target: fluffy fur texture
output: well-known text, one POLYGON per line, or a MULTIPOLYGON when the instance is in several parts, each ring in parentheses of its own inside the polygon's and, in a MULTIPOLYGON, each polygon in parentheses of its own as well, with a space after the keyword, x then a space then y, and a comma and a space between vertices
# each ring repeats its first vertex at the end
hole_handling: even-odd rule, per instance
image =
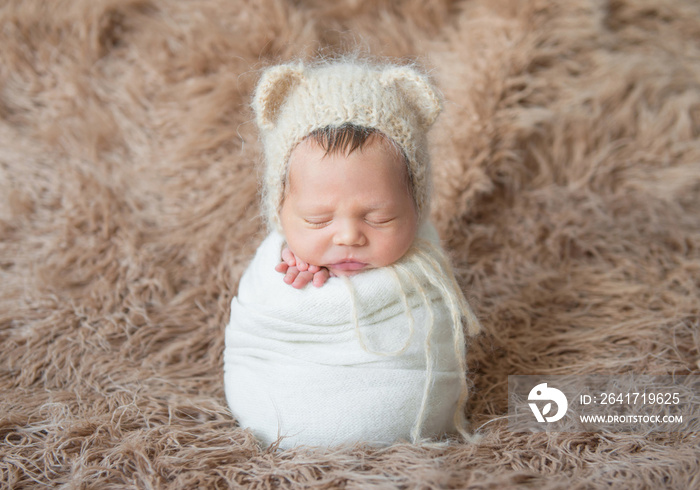
POLYGON ((284 0, 172 2, 154 0, 12 1, 0 8, 0 486, 17 488, 38 486, 191 488, 211 486, 349 488, 391 487, 494 488, 698 488, 697 434, 526 434, 506 430, 506 375, 545 373, 700 373, 700 4, 694 0, 586 0, 356 1, 284 0), (372 54, 419 58, 445 96, 445 109, 432 131, 434 197, 432 216, 454 261, 456 274, 486 331, 470 345, 469 367, 475 381, 466 410, 483 437, 478 444, 442 446, 399 444, 383 449, 356 446, 323 452, 262 450, 248 431, 239 429, 227 410, 222 381, 223 333, 239 278, 265 233, 258 206, 257 170, 262 158, 249 104, 261 68, 298 57, 352 50, 359 44, 372 54))

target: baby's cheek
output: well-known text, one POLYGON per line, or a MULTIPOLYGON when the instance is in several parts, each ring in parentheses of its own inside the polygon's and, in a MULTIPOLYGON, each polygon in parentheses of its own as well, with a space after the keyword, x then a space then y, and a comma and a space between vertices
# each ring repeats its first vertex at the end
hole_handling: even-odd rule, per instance
POLYGON ((306 257, 305 261, 312 265, 316 265, 320 266, 324 265, 324 252, 323 247, 319 246, 320 245, 314 242, 306 251, 306 257))
POLYGON ((386 244, 385 265, 389 265, 397 261, 403 257, 410 247, 415 237, 415 233, 410 233, 405 230, 403 230, 390 240, 390 242, 386 244))
POLYGON ((311 265, 322 265, 320 262, 322 258, 322 248, 317 240, 307 234, 299 234, 293 238, 295 239, 289 241, 290 248, 298 259, 303 261, 311 265))

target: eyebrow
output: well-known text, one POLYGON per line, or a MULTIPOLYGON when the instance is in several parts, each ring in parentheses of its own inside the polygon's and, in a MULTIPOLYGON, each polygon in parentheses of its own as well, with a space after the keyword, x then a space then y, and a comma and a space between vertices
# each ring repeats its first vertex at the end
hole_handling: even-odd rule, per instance
MULTIPOLYGON (((322 204, 311 204, 298 206, 298 211, 307 216, 321 216, 333 213, 333 208, 322 204)), ((361 211, 365 214, 380 210, 386 210, 392 207, 393 203, 389 201, 381 201, 383 202, 370 203, 362 206, 361 211)))
POLYGON ((363 208, 368 211, 373 211, 384 208, 390 208, 393 204, 395 204, 390 201, 380 201, 382 202, 370 203, 363 208))

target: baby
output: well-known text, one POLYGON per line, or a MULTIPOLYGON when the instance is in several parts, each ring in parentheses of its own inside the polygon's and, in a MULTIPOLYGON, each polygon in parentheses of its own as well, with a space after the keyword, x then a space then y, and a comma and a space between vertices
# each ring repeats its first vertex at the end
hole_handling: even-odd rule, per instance
POLYGON ((262 205, 270 231, 241 280, 237 297, 233 299, 224 355, 226 395, 234 417, 265 444, 323 446, 361 442, 388 444, 400 440, 417 440, 456 432, 469 439, 463 414, 467 395, 464 326, 474 335, 480 327, 461 291, 428 217, 430 189, 427 131, 440 113, 439 97, 424 75, 409 66, 375 65, 349 60, 310 65, 288 64, 266 69, 257 87, 253 104, 265 151, 262 205))

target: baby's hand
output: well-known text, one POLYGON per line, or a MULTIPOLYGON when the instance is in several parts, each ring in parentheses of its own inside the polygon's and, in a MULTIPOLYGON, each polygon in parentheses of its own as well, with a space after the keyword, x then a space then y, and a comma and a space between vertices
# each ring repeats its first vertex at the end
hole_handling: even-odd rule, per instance
POLYGON ((285 283, 289 284, 298 289, 302 288, 310 282, 316 287, 321 287, 330 276, 328 269, 314 265, 308 264, 298 259, 287 246, 282 251, 282 260, 275 268, 276 271, 286 274, 283 279, 285 283))

